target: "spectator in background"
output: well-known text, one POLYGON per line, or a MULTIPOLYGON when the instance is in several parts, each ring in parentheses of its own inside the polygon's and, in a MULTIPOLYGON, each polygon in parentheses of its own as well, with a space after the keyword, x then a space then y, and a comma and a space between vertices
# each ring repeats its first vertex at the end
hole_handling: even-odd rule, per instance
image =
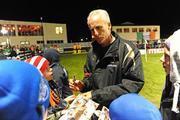
POLYGON ((179 47, 180 43, 179 38, 180 40, 180 30, 178 30, 172 34, 165 42, 164 50, 164 54, 161 58, 162 63, 166 73, 166 79, 165 84, 162 95, 161 99, 160 110, 162 114, 164 120, 180 120, 180 115, 179 111, 180 99, 179 93, 180 83, 180 51, 179 47))
POLYGON ((77 52, 77 44, 75 42, 73 45, 73 53, 76 54, 77 52))
POLYGON ((12 60, 1 60, 0 63, 0 115, 0 119, 3 120, 45 120, 46 118, 47 109, 49 104, 49 87, 47 82, 41 75, 37 69, 33 66, 22 61, 12 60))
POLYGON ((16 59, 17 55, 16 50, 14 46, 12 46, 9 48, 11 52, 10 53, 8 56, 10 59, 16 59))
POLYGON ((70 87, 74 90, 81 91, 87 99, 91 99, 96 102, 100 104, 100 106, 104 106, 108 107, 112 100, 113 100, 124 94, 131 93, 138 93, 142 88, 144 84, 144 77, 142 63, 141 59, 141 55, 137 47, 131 42, 123 39, 119 37, 116 33, 112 31, 112 27, 109 16, 106 10, 99 9, 91 11, 87 19, 87 23, 91 33, 93 41, 92 43, 92 47, 87 55, 87 60, 84 68, 85 76, 84 81, 77 80, 71 83, 70 82, 70 87))
POLYGON ((154 47, 152 48, 158 48, 158 43, 156 39, 153 43, 154 47))
POLYGON ((162 120, 162 117, 160 112, 158 108, 153 104, 149 101, 147 100, 143 97, 137 94, 133 93, 128 93, 130 94, 123 95, 111 102, 109 109, 109 112, 111 120, 162 120))
POLYGON ((0 60, 6 59, 7 58, 3 53, 3 49, 1 45, 0 48, 0 60))
POLYGON ((158 44, 158 48, 161 48, 161 42, 160 38, 157 42, 158 44))
POLYGON ((77 49, 78 53, 77 51, 78 54, 82 52, 81 51, 82 48, 80 43, 77 43, 77 49))
POLYGON ((6 56, 2 53, 0 51, 0 60, 6 59, 6 56))
POLYGON ((140 49, 140 45, 139 41, 136 41, 136 45, 138 49, 140 49))

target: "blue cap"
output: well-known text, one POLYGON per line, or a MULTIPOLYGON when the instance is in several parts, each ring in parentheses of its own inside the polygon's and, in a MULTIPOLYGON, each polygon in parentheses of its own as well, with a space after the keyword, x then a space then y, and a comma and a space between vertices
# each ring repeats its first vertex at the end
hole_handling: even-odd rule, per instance
POLYGON ((0 119, 5 120, 11 120, 15 119, 20 120, 42 120, 45 112, 49 104, 49 89, 50 91, 47 81, 43 79, 39 71, 34 66, 22 61, 14 60, 1 60, 0 63, 0 119))
POLYGON ((129 93, 131 94, 126 94, 121 96, 113 101, 110 105, 109 110, 110 118, 113 120, 162 120, 161 114, 157 107, 143 97, 139 95, 134 93, 129 93))

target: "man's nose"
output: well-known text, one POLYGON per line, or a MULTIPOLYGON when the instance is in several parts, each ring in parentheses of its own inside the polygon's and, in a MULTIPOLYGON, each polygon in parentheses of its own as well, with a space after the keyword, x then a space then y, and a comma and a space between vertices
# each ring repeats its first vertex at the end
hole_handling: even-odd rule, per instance
POLYGON ((95 29, 93 29, 93 36, 97 36, 99 34, 97 30, 95 29))

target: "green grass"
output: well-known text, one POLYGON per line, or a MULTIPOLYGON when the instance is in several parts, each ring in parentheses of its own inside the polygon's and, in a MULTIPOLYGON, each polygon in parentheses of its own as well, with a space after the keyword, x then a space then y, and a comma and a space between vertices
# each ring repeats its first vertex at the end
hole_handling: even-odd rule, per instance
MULTIPOLYGON (((164 84, 165 74, 160 61, 160 56, 161 58, 162 54, 151 54, 147 55, 147 63, 145 60, 145 56, 142 56, 142 58, 144 70, 145 84, 143 88, 140 93, 143 96, 147 99, 149 100, 158 107, 159 107, 162 90, 162 88, 164 84)), ((76 54, 78 55, 72 54, 62 54, 61 57, 61 63, 65 66, 68 71, 69 75, 69 78, 73 78, 73 76, 76 76, 76 79, 80 79, 80 81, 83 77, 83 67, 85 63, 86 59, 86 54, 76 54)))
POLYGON ((160 57, 163 55, 161 54, 151 54, 147 55, 147 63, 145 60, 145 56, 142 56, 144 70, 145 84, 143 88, 140 93, 143 96, 149 100, 153 103, 158 107, 159 107, 161 95, 162 94, 162 90, 164 83, 165 78, 165 74, 164 70, 162 66, 162 63, 160 61, 160 57))
POLYGON ((75 78, 80 80, 82 79, 84 74, 83 73, 83 67, 86 61, 86 54, 61 54, 61 58, 60 58, 62 66, 63 65, 64 65, 68 72, 69 76, 69 78, 73 78, 73 76, 77 77, 75 78))

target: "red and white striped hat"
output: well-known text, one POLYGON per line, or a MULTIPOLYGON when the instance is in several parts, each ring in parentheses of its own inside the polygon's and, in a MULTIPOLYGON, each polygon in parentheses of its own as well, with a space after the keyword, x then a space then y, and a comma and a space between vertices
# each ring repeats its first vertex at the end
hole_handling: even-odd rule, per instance
POLYGON ((33 65, 39 70, 40 70, 42 74, 44 73, 47 68, 48 70, 49 64, 49 63, 47 59, 41 56, 35 56, 26 60, 24 61, 33 65))

